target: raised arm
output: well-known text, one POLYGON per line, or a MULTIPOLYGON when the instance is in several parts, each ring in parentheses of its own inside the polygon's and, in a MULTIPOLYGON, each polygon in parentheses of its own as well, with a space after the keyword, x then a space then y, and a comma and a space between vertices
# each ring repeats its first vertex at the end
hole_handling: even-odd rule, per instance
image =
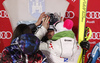
POLYGON ((42 26, 42 27, 37 30, 35 34, 35 36, 36 36, 41 40, 43 36, 45 36, 46 33, 48 28, 49 28, 49 19, 51 19, 47 16, 43 19, 42 26))

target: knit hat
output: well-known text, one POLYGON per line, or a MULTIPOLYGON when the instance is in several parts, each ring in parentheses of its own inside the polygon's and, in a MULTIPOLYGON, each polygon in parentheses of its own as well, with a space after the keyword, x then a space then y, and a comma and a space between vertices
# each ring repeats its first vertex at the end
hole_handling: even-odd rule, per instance
POLYGON ((55 29, 55 33, 62 32, 60 31, 65 31, 72 30, 73 25, 73 21, 69 19, 65 20, 64 22, 62 21, 58 21, 53 25, 56 30, 55 29))

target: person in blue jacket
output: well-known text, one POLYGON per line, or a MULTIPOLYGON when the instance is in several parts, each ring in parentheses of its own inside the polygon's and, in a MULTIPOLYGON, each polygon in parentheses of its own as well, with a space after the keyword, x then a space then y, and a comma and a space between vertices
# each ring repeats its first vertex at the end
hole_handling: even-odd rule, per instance
MULTIPOLYGON (((35 32, 33 30, 37 27, 35 26, 39 25, 39 23, 35 23, 35 24, 28 25, 24 24, 21 24, 17 26, 13 33, 12 42, 11 40, 11 45, 6 47, 2 52, 1 59, 1 63, 47 63, 47 59, 45 55, 39 50, 40 40, 39 41, 38 37, 34 36, 36 35, 32 33, 35 32)), ((48 24, 49 19, 47 16, 44 21, 43 19, 42 27, 39 29, 47 27, 46 25, 48 24)), ((41 18, 39 22, 41 22, 42 19, 41 18)))
POLYGON ((89 58, 87 62, 88 63, 96 63, 97 58, 100 57, 100 42, 96 44, 93 48, 89 58))

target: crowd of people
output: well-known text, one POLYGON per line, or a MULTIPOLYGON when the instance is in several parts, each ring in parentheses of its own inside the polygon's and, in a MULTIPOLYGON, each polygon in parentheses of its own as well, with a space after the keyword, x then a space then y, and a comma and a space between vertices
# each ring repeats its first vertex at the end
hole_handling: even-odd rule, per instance
POLYGON ((68 63, 66 62, 71 63, 77 63, 78 59, 79 61, 79 56, 81 53, 81 48, 88 49, 86 46, 86 45, 89 46, 89 43, 82 44, 81 47, 78 43, 75 36, 74 32, 72 31, 73 25, 74 24, 72 20, 68 19, 64 21, 63 21, 59 15, 51 13, 49 15, 44 12, 42 12, 37 22, 36 23, 28 24, 30 25, 23 24, 19 24, 15 29, 13 33, 12 42, 11 40, 11 45, 6 47, 5 48, 2 53, 1 62, 2 63, 68 63), (39 28, 38 27, 39 25, 43 25, 39 28))

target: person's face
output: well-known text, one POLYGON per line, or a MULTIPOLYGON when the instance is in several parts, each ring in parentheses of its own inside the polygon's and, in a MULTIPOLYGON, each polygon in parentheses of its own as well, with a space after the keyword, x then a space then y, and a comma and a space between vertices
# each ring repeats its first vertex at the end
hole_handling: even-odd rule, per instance
POLYGON ((54 34, 54 30, 48 30, 47 34, 46 35, 48 39, 52 39, 52 38, 54 34))

